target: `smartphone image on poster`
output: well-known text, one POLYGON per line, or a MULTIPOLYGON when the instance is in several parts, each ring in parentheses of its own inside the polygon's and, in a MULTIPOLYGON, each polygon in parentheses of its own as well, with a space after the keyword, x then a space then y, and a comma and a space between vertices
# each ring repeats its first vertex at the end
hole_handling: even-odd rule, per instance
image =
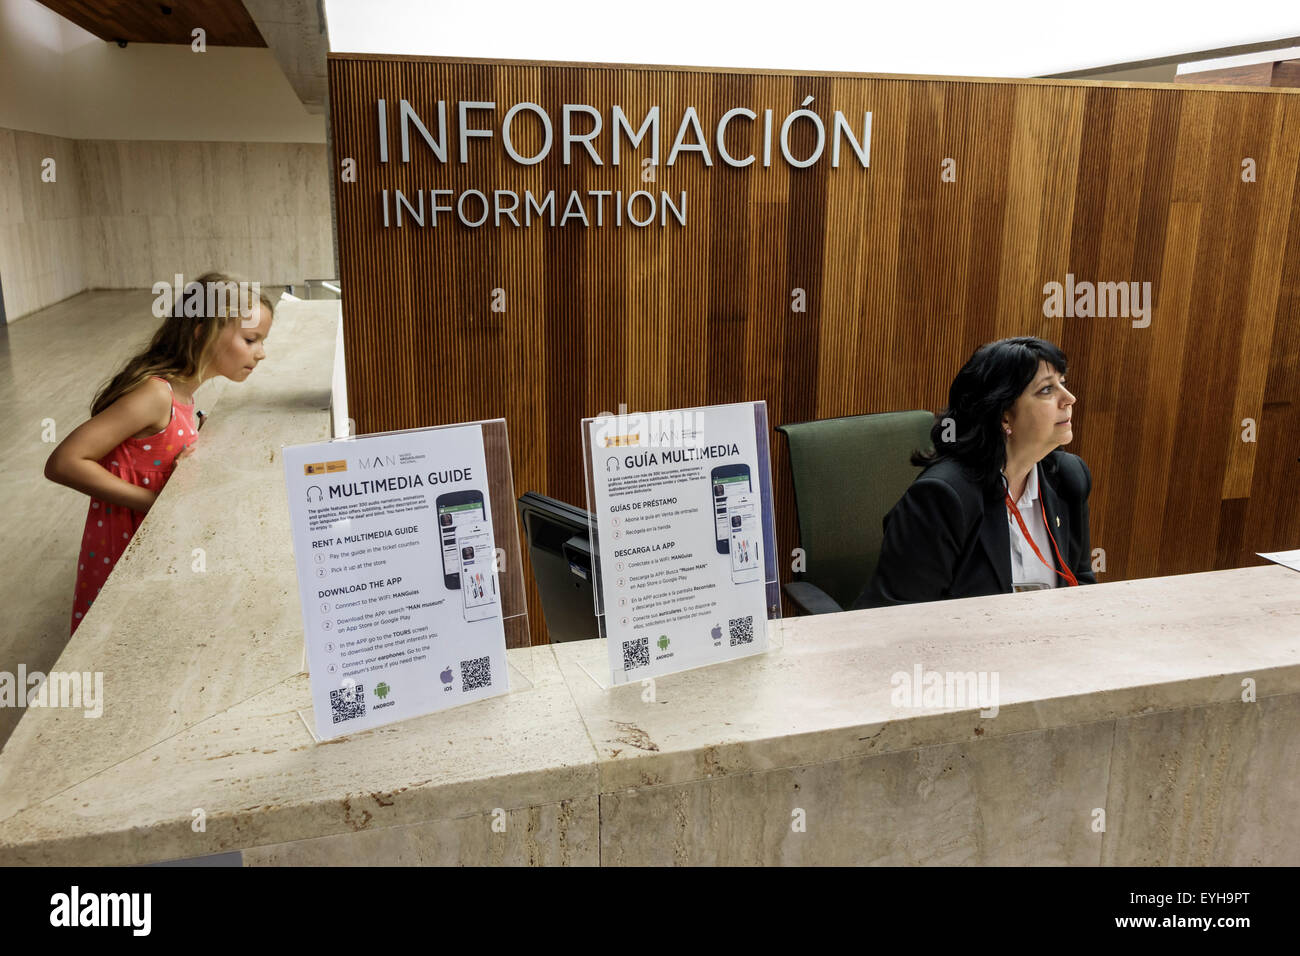
POLYGON ((461 588, 461 560, 458 552, 457 541, 459 530, 464 524, 483 523, 486 519, 482 492, 471 489, 443 494, 436 497, 435 506, 440 532, 444 582, 447 589, 454 590, 461 588))
POLYGON ((729 506, 732 496, 740 494, 746 494, 752 491, 749 465, 739 464, 717 466, 712 469, 711 476, 715 522, 715 535, 717 552, 724 555, 729 553, 731 534, 728 518, 729 506))
POLYGON ((493 565, 495 556, 489 527, 484 522, 462 524, 456 541, 460 567, 460 581, 466 621, 477 621, 495 616, 497 599, 496 582, 493 565))
POLYGON ((753 495, 741 493, 730 497, 728 504, 729 549, 731 561, 731 574, 733 583, 739 584, 760 580, 760 546, 761 532, 753 495))

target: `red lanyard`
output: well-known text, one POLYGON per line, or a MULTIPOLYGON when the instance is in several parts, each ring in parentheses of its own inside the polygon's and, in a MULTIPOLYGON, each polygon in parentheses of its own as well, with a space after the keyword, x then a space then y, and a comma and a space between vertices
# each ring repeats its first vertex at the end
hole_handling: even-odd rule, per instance
POLYGON ((1035 554, 1041 562, 1066 580, 1069 586, 1078 586, 1077 578, 1068 568, 1067 562, 1062 558, 1050 529, 1041 496, 1039 500, 1045 528, 1052 543, 1058 562, 1067 569, 1062 572, 1048 564, 1037 547, 1007 489, 1004 486, 1004 497, 1008 509, 1015 518, 1025 538, 1029 543, 1035 554))

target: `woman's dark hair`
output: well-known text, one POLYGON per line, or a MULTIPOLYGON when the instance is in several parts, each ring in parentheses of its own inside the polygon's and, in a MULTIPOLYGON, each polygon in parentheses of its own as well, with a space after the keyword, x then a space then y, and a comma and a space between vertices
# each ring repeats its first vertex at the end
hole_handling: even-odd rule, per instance
POLYGON ((954 378, 949 391, 948 406, 937 418, 931 430, 932 452, 912 452, 912 465, 926 467, 946 459, 955 459, 983 485, 992 486, 1002 482, 1000 473, 1006 462, 1005 438, 1001 424, 1003 415, 1017 400, 1038 374, 1040 362, 1045 361, 1063 377, 1067 372, 1067 360, 1063 352, 1052 343, 1035 337, 1013 337, 985 344, 977 349, 954 378))

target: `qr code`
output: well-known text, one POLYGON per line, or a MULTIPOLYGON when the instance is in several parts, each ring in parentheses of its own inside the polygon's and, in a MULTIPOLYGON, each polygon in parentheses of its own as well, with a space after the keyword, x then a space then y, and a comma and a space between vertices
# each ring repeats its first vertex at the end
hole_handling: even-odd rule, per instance
POLYGON ((490 658, 485 656, 478 658, 460 662, 462 691, 466 692, 485 687, 489 687, 492 682, 490 663, 490 658))
POLYGON ((750 615, 742 618, 729 619, 729 628, 730 646, 736 646, 740 644, 753 643, 753 616, 750 615))
POLYGON ((351 686, 330 690, 330 700, 333 723, 365 716, 366 710, 363 685, 357 684, 351 686))
POLYGON ((622 645, 623 651, 623 670, 628 670, 649 665, 650 661, 649 646, 649 636, 644 636, 628 641, 624 641, 622 645))

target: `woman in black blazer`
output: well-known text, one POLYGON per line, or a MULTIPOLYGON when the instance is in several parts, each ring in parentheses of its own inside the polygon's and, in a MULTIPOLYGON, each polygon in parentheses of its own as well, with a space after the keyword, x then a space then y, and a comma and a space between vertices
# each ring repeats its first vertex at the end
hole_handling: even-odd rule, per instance
POLYGON ((1017 337, 986 344, 975 352, 950 385, 949 406, 937 419, 931 434, 935 452, 912 454, 912 464, 926 467, 884 519, 882 549, 874 576, 853 606, 863 608, 984 595, 1051 585, 1030 583, 1029 578, 1054 581, 1057 587, 1096 583, 1091 564, 1087 501, 1091 486, 1090 472, 1082 459, 1060 448, 1072 439, 1072 416, 1076 399, 1064 386, 1067 359, 1055 345, 1034 337, 1017 337), (1017 506, 1037 483, 1037 494, 1028 511, 1017 506), (1013 580, 1013 547, 1017 548, 1017 573, 1025 580, 1019 588, 1013 580))

